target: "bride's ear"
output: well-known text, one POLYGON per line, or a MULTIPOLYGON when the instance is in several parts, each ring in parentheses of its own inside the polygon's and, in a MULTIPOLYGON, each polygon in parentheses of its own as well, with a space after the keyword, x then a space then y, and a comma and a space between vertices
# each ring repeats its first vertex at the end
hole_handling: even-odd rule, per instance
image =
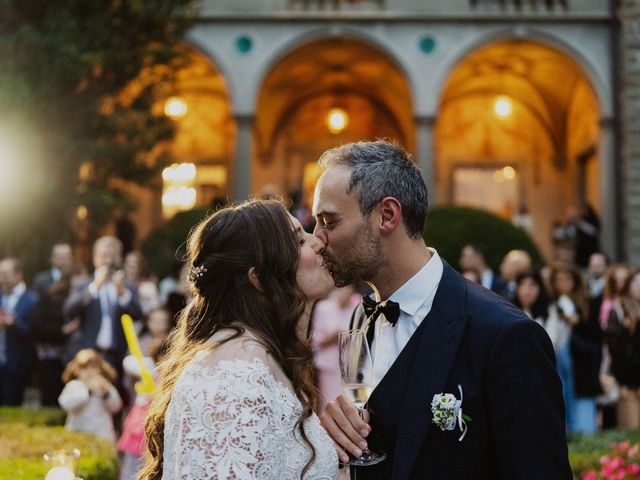
POLYGON ((255 267, 252 266, 248 271, 248 278, 251 284, 260 292, 264 293, 264 291, 260 282, 257 275, 255 267))

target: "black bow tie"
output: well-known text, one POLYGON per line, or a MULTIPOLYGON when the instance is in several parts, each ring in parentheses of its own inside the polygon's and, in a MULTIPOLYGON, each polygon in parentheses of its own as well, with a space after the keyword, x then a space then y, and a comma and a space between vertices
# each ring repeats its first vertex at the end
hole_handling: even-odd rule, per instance
POLYGON ((369 328, 371 328, 381 313, 382 315, 383 313, 387 321, 393 326, 396 324, 400 314, 400 308, 398 303, 393 301, 388 300, 380 302, 376 302, 376 301, 367 296, 364 296, 362 302, 364 311, 367 318, 370 318, 369 328))

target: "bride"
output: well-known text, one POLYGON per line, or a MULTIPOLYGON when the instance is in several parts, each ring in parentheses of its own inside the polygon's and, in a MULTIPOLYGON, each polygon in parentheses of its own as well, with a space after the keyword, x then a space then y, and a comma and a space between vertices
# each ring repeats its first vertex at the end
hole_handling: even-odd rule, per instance
POLYGON ((167 357, 161 366, 161 385, 149 413, 146 426, 148 450, 139 479, 149 480, 198 479, 334 479, 337 475, 338 460, 332 442, 321 426, 314 412, 319 397, 312 381, 312 354, 307 335, 310 311, 314 301, 327 295, 334 283, 321 254, 325 246, 319 239, 303 231, 299 222, 276 201, 252 201, 238 206, 220 210, 199 224, 190 235, 187 250, 193 299, 181 314, 167 357))

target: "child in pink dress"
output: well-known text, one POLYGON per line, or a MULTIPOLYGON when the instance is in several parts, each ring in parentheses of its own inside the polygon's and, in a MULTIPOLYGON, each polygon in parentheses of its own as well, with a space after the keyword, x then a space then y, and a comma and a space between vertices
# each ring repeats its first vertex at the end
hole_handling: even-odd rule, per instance
MULTIPOLYGON (((124 421, 122 434, 118 440, 117 447, 122 454, 120 480, 135 480, 141 464, 141 460, 145 447, 145 438, 144 425, 147 412, 151 402, 151 396, 147 394, 137 394, 134 403, 124 421)), ((147 345, 151 357, 143 357, 145 367, 155 376, 156 371, 155 366, 166 348, 166 336, 164 342, 160 339, 147 345)), ((141 378, 142 374, 140 365, 135 357, 128 355, 123 361, 123 368, 131 377, 141 378)))

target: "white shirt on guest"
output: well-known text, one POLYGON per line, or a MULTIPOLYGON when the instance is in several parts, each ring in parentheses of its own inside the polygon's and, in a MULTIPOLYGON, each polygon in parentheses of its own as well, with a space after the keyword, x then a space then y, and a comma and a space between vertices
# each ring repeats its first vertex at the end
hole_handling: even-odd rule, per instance
POLYGON ((3 308, 10 312, 14 313, 15 307, 19 300, 26 291, 26 285, 24 282, 20 282, 9 292, 5 294, 3 301, 3 308))
POLYGON ((491 290, 491 289, 493 282, 494 274, 492 270, 488 269, 481 273, 481 285, 487 289, 491 290))
POLYGON ((413 334, 430 311, 432 306, 435 295, 443 273, 443 263, 436 250, 429 247, 432 256, 428 262, 411 278, 390 296, 389 300, 396 302, 400 305, 400 316, 394 327, 382 316, 376 321, 374 339, 371 346, 374 366, 373 379, 374 388, 382 379, 406 345, 413 334))

